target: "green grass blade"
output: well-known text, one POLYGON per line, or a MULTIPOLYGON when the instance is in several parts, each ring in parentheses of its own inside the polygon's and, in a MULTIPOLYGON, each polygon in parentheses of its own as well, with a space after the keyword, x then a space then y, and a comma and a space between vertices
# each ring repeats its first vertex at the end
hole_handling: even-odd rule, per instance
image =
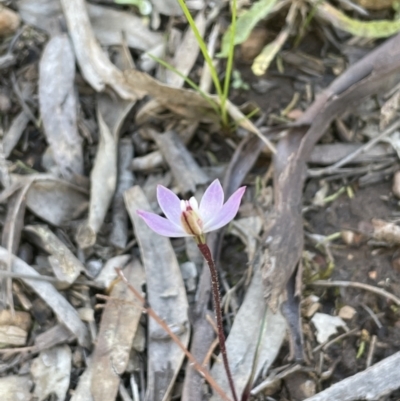
POLYGON ((190 26, 195 36, 201 51, 210 69, 211 75, 218 95, 221 99, 223 95, 221 85, 219 81, 217 72, 214 66, 214 64, 208 52, 207 47, 203 39, 198 30, 194 20, 193 19, 188 8, 187 7, 184 0, 178 0, 179 3, 190 26))
MULTIPOLYGON (((234 41, 236 30, 236 18, 237 4, 237 0, 233 0, 232 9, 232 15, 231 30, 232 34, 230 38, 229 49, 224 84, 223 95, 221 99, 221 109, 222 113, 226 113, 226 107, 225 107, 229 92, 230 82, 233 67, 234 47, 235 46, 234 41)), ((226 120, 226 114, 222 117, 226 120)))

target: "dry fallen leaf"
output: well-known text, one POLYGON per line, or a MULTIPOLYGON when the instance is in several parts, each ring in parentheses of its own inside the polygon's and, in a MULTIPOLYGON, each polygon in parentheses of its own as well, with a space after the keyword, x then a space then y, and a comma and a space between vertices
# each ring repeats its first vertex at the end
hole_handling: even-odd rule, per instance
POLYGON ((94 164, 91 174, 91 195, 88 221, 79 231, 76 238, 81 248, 86 248, 92 246, 96 241, 96 236, 102 225, 116 188, 117 164, 116 158, 117 154, 116 142, 109 128, 104 121, 102 115, 98 111, 98 116, 100 139, 94 164))
POLYGON ((75 72, 75 59, 69 38, 65 35, 54 36, 47 44, 42 56, 39 68, 39 96, 40 112, 47 141, 51 147, 53 155, 61 176, 69 180, 73 178, 74 174, 83 175, 83 157, 82 140, 78 133, 77 122, 77 103, 74 86, 75 72))
POLYGON ((32 226, 26 226, 25 230, 35 244, 50 254, 48 259, 53 269, 54 274, 60 282, 65 283, 69 285, 73 283, 79 275, 82 272, 86 270, 82 263, 76 257, 66 245, 45 225, 34 225, 32 226))
MULTIPOLYGON (((119 388, 121 375, 125 372, 128 363, 131 347, 142 313, 142 309, 140 304, 132 292, 130 291, 125 282, 121 280, 116 283, 111 292, 110 297, 103 311, 98 335, 95 348, 92 355, 93 365, 91 385, 91 392, 95 401, 107 401, 115 399, 119 388)), ((141 292, 141 287, 145 280, 143 268, 138 260, 134 260, 125 267, 123 271, 129 283, 141 292)))
POLYGON ((19 376, 15 375, 11 375, 0 378, 0 399, 3 401, 29 401, 31 398, 30 390, 32 386, 32 381, 29 375, 19 376))
MULTIPOLYGON (((32 276, 39 279, 21 278, 21 280, 43 299, 53 311, 60 323, 64 324, 77 338, 80 345, 86 347, 90 346, 89 334, 86 326, 80 319, 78 314, 69 302, 57 291, 53 285, 43 280, 40 280, 40 275, 35 270, 22 260, 14 255, 12 258, 12 271, 21 275, 28 276, 32 276)), ((9 256, 7 250, 0 246, 0 260, 3 264, 7 261, 9 256)))
MULTIPOLYGON (((143 264, 146 272, 147 294, 148 301, 151 306, 179 337, 182 343, 187 346, 189 341, 190 329, 188 322, 188 304, 184 285, 177 260, 169 239, 161 236, 150 230, 141 218, 136 213, 138 209, 151 210, 148 202, 142 190, 137 185, 125 192, 125 203, 135 230, 135 234, 139 244, 143 264)), ((172 388, 183 361, 184 355, 180 348, 175 344, 156 322, 149 318, 148 327, 148 337, 147 398, 153 401, 165 401, 169 399, 172 388)))
POLYGON ((44 400, 52 394, 56 395, 58 401, 64 401, 66 397, 70 382, 71 366, 71 351, 68 345, 62 345, 40 352, 39 356, 33 360, 31 367, 31 372, 35 384, 34 395, 40 401, 44 400))
POLYGON ((156 142, 163 156, 170 168, 173 176, 182 193, 195 192, 197 185, 201 185, 206 183, 210 180, 197 163, 192 155, 187 149, 179 135, 174 131, 169 131, 161 134, 154 134, 153 138, 156 142))
POLYGON ((104 90, 107 84, 111 87, 124 99, 136 100, 144 95, 144 93, 140 93, 135 87, 128 84, 121 71, 113 65, 101 48, 92 31, 86 4, 84 0, 60 0, 74 48, 76 57, 83 75, 87 81, 96 91, 100 92, 104 90))
POLYGON ((4 155, 7 159, 14 148, 17 144, 30 119, 28 115, 23 109, 13 120, 11 126, 5 134, 3 140, 3 147, 4 155))
POLYGON ((87 209, 88 201, 87 191, 84 189, 54 177, 44 176, 38 175, 34 180, 29 189, 26 200, 28 208, 41 219, 55 226, 60 226, 75 219, 87 209))

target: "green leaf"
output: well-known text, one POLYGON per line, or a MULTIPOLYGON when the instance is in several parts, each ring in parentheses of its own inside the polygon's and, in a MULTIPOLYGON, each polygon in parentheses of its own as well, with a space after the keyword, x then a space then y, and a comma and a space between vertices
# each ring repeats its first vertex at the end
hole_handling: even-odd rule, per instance
MULTIPOLYGON (((234 43, 235 45, 243 43, 249 36, 253 29, 259 21, 266 17, 270 12, 274 6, 277 2, 277 0, 260 0, 254 3, 250 9, 246 11, 237 19, 236 28, 234 35, 234 43)), ((228 57, 229 53, 231 37, 231 28, 229 28, 223 36, 221 52, 218 56, 221 57, 228 57)))

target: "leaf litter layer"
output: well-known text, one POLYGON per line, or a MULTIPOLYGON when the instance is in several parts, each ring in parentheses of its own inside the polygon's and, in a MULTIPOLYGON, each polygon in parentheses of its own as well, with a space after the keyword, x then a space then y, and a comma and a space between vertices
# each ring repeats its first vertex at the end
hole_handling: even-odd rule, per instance
POLYGON ((219 3, 212 9, 203 0, 186 2, 217 73, 204 60, 198 42, 177 1, 135 1, 121 6, 110 2, 17 0, 0 9, 0 126, 2 141, 0 164, 2 233, 0 253, 0 398, 7 400, 35 399, 82 400, 231 400, 232 396, 218 344, 211 292, 210 274, 192 238, 167 239, 150 231, 136 213, 137 208, 161 214, 155 193, 158 184, 168 187, 182 199, 200 198, 209 184, 218 178, 222 182, 226 200, 242 185, 248 186, 238 215, 228 226, 206 237, 220 275, 226 346, 232 377, 239 399, 324 400, 387 399, 398 396, 400 275, 398 210, 399 186, 400 35, 395 2, 360 0, 349 2, 267 0, 237 3, 237 31, 229 27, 232 4, 219 3), (230 43, 235 43, 229 100, 213 95, 216 76, 222 86, 230 43), (218 115, 226 105, 227 120, 218 115))

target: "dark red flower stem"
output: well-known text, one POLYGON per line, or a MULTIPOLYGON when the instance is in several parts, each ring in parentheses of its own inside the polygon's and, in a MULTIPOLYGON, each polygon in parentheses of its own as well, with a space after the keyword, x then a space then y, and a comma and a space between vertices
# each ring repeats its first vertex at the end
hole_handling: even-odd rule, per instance
POLYGON ((219 288, 219 284, 218 275, 215 264, 212 257, 210 249, 206 243, 198 243, 197 245, 205 259, 210 269, 212 284, 212 288, 215 312, 216 316, 219 342, 220 349, 224 365, 234 401, 238 401, 234 384, 232 376, 229 365, 225 342, 225 336, 223 328, 222 318, 221 303, 219 288))

